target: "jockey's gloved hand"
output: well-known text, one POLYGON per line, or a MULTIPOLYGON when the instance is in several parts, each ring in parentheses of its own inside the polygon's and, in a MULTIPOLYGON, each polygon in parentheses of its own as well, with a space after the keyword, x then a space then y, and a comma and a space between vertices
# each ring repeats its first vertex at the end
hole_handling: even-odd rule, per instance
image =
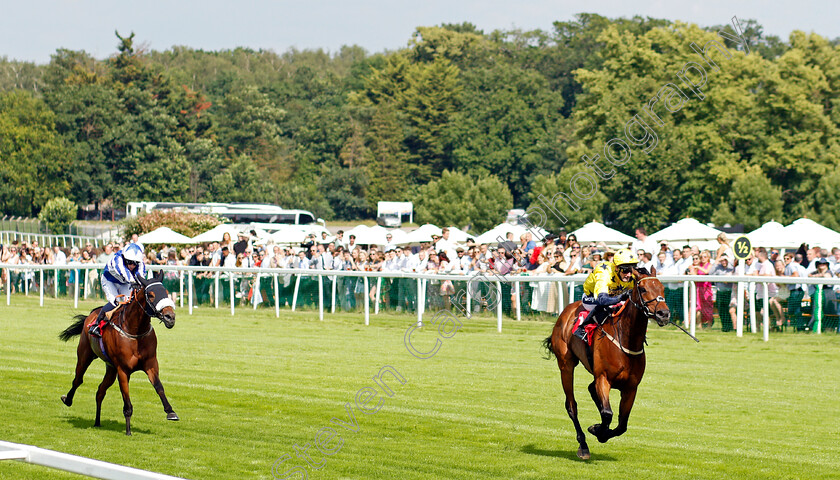
POLYGON ((619 298, 621 301, 625 301, 629 299, 630 297, 630 292, 628 291, 624 291, 619 297, 619 298))

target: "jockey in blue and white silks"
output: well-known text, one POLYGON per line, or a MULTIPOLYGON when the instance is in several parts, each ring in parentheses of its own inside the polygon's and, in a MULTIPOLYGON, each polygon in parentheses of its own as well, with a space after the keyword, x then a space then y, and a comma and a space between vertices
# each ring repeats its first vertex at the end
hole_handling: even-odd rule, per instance
POLYGON ((146 278, 147 270, 144 261, 145 254, 142 244, 130 243, 126 248, 118 251, 109 258, 101 276, 101 287, 108 301, 100 311, 97 321, 91 324, 89 334, 96 336, 101 336, 101 329, 106 322, 105 313, 117 307, 117 298, 121 295, 128 296, 131 292, 133 283, 137 282, 136 277, 146 278))

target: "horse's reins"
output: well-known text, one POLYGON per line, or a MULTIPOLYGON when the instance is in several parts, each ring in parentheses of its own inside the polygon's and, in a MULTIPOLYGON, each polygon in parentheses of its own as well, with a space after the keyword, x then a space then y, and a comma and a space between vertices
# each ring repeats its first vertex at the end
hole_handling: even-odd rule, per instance
MULTIPOLYGON (((634 277, 634 289, 636 292, 639 300, 636 303, 631 293, 630 302, 643 313, 648 320, 656 317, 654 312, 657 307, 655 306, 652 312, 648 305, 656 300, 657 304, 666 301, 662 296, 658 296, 650 300, 646 301, 642 298, 641 293, 638 287, 641 282, 654 277, 646 277, 636 280, 634 277)), ((620 328, 616 327, 616 335, 618 338, 611 336, 599 323, 598 326, 606 337, 622 351, 626 354, 634 356, 640 355, 645 352, 643 348, 637 351, 630 350, 622 345, 620 340, 620 328)), ((618 315, 622 313, 627 303, 625 303, 614 313, 610 315, 616 319, 618 315)))
MULTIPOLYGON (((130 334, 123 329, 123 325, 125 318, 125 310, 124 308, 120 315, 120 320, 119 325, 113 321, 112 324, 117 331, 123 336, 132 339, 137 339, 142 338, 150 334, 154 330, 150 322, 149 328, 145 333, 136 335, 130 334)), ((144 301, 143 310, 147 316, 157 318, 162 321, 162 314, 156 311, 149 301, 146 292, 146 287, 161 282, 154 282, 142 288, 144 301), (149 313, 149 308, 150 308, 153 313, 149 313)), ((135 290, 135 292, 133 296, 136 297, 138 290, 135 290)))
MULTIPOLYGON (((638 292, 639 300, 641 307, 646 316, 646 318, 650 319, 655 318, 655 316, 646 305, 650 303, 657 300, 657 307, 659 302, 665 302, 664 298, 660 296, 643 303, 642 302, 641 292, 638 292)), ((681 326, 674 322, 673 320, 669 319, 669 323, 676 326, 694 340, 699 343, 699 341, 696 337, 692 335, 686 330, 681 326)), ((637 284, 644 280, 654 278, 652 277, 645 277, 637 281, 637 284)), ((636 304, 637 308, 640 308, 640 304, 636 304)))

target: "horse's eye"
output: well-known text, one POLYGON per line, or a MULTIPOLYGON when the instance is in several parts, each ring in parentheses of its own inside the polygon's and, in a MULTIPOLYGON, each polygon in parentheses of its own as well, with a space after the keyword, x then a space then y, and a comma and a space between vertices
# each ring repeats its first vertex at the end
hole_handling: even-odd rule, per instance
POLYGON ((642 293, 646 293, 646 289, 642 287, 639 287, 639 292, 642 293))

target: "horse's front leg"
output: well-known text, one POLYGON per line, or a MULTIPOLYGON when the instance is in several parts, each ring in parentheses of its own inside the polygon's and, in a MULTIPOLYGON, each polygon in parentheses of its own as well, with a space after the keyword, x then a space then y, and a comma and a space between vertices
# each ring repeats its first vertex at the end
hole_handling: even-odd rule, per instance
POLYGON ((618 424, 616 428, 610 431, 610 437, 619 436, 626 432, 628 423, 629 416, 633 406, 637 390, 634 388, 623 391, 622 390, 619 412, 618 424))
POLYGON ((118 367, 117 372, 120 388, 124 402, 124 410, 123 410, 126 423, 126 435, 131 436, 130 421, 133 412, 133 407, 130 400, 129 393, 129 380, 130 374, 121 368, 118 367))
POLYGON ((179 417, 174 411, 167 399, 161 382, 159 378, 159 367, 156 358, 152 358, 146 365, 145 371, 150 381, 161 400, 165 413, 167 413, 167 420, 178 421, 179 417))
POLYGON ((558 362, 561 372, 561 378, 566 400, 566 408, 569 416, 573 422, 576 433, 576 438, 579 443, 579 448, 576 455, 583 460, 589 460, 590 454, 585 435, 580 425, 578 418, 577 405, 574 394, 574 371, 575 363, 571 360, 564 362, 558 358, 558 362))
POLYGON ((598 407, 601 417, 601 423, 590 426, 588 430, 591 434, 595 435, 600 443, 604 443, 611 437, 609 427, 613 417, 613 413, 611 409, 609 397, 611 386, 605 375, 599 375, 594 382, 595 388, 595 392, 593 399, 598 407))

